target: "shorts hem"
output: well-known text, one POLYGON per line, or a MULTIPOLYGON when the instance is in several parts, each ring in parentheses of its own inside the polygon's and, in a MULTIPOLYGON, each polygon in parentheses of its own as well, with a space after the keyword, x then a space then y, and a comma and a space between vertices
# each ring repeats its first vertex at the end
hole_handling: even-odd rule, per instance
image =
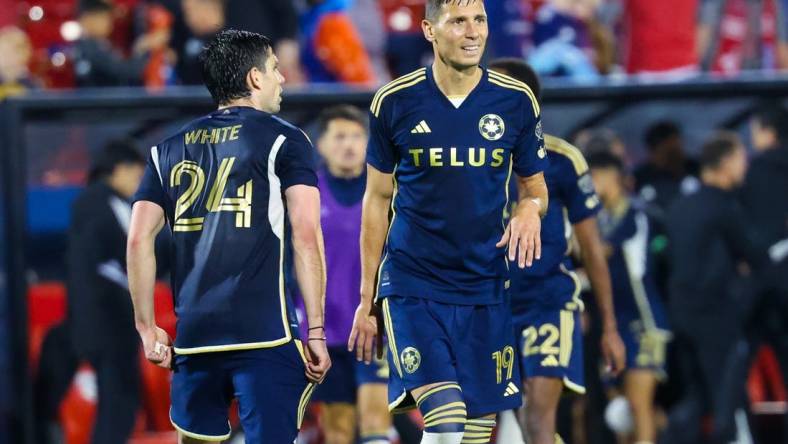
POLYGON ((581 395, 585 395, 586 393, 586 389, 584 385, 578 384, 573 382, 567 377, 563 377, 562 381, 563 381, 564 386, 570 390, 581 395))
POLYGON ((290 342, 293 339, 289 332, 286 336, 282 338, 270 341, 249 343, 229 344, 211 346, 193 347, 187 347, 185 348, 175 347, 173 349, 176 355, 189 355, 205 353, 210 353, 230 351, 239 351, 257 349, 272 348, 284 345, 290 342))
POLYGON ((229 421, 228 422, 228 432, 224 435, 207 435, 191 432, 177 425, 175 421, 172 419, 171 412, 169 418, 171 423, 176 430, 181 434, 189 438, 198 439, 206 441, 219 442, 229 439, 232 433, 229 421))

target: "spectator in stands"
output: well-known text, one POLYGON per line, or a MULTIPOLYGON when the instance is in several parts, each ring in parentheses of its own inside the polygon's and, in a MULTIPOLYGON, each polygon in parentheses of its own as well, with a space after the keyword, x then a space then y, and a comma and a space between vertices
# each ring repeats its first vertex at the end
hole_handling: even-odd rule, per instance
POLYGON ((382 10, 380 6, 379 0, 354 0, 353 6, 348 11, 351 20, 361 36, 363 36, 362 42, 369 57, 376 81, 381 84, 391 80, 391 76, 388 69, 386 54, 387 49, 386 45, 387 35, 382 10))
POLYGON ((752 270, 759 270, 769 263, 767 249, 758 239, 742 208, 737 203, 734 192, 744 181, 747 167, 746 150, 735 134, 719 134, 704 145, 701 156, 702 187, 696 192, 678 199, 667 214, 672 270, 670 281, 670 314, 684 371, 685 397, 671 412, 669 425, 662 442, 675 444, 700 442, 701 416, 709 412, 712 416, 710 443, 726 443, 733 441, 737 427, 742 432, 734 418, 734 413, 744 402, 744 381, 746 377, 747 346, 743 343, 743 319, 750 299, 743 294, 740 262, 746 262, 752 270))
POLYGON ((275 52, 279 61, 279 69, 289 85, 300 84, 305 81, 300 65, 300 48, 298 40, 298 16, 294 0, 232 0, 225 2, 226 28, 243 30, 260 33, 270 38, 274 45, 275 52))
POLYGON ((173 37, 173 46, 178 56, 176 67, 176 75, 182 85, 203 85, 200 62, 198 58, 205 44, 217 33, 225 27, 226 19, 223 0, 181 0, 179 13, 183 20, 177 24, 173 37))
POLYGON ((386 49, 388 62, 392 77, 396 78, 409 73, 427 64, 433 56, 432 45, 424 38, 421 23, 425 15, 425 2, 421 0, 380 0, 380 5, 384 15, 385 29, 387 36, 386 49))
POLYGON ((788 69, 788 26, 786 25, 785 4, 780 0, 704 0, 700 16, 699 39, 698 45, 701 57, 701 65, 703 70, 735 75, 742 71, 759 69, 768 70, 781 70, 788 69))
POLYGON ((662 74, 684 76, 694 74, 698 69, 698 58, 696 48, 696 36, 698 8, 698 0, 616 0, 622 3, 623 15, 623 35, 621 41, 621 51, 626 72, 632 74, 662 74))
POLYGON ((75 62, 74 66, 77 85, 83 87, 128 86, 142 85, 143 76, 151 51, 166 47, 170 34, 165 30, 158 30, 144 34, 135 41, 131 55, 128 59, 124 58, 119 51, 113 48, 109 38, 113 31, 113 5, 107 0, 81 0, 79 7, 79 22, 83 32, 80 39, 76 41, 74 49, 75 62))
POLYGON ((31 77, 28 67, 32 53, 32 49, 30 41, 25 32, 14 26, 7 26, 0 29, 0 74, 0 100, 9 96, 21 94, 27 89, 35 87, 35 83, 31 77))
POLYGON ((348 14, 348 10, 352 3, 350 0, 307 0, 309 5, 301 17, 301 26, 303 43, 301 60, 310 82, 321 83, 371 84, 376 80, 370 59, 358 33, 348 14))
POLYGON ((534 48, 529 57, 529 62, 541 75, 570 77, 581 80, 589 80, 597 78, 600 72, 608 72, 610 63, 602 61, 611 58, 612 52, 609 48, 612 43, 609 35, 607 41, 598 34, 595 13, 600 0, 552 0, 537 11, 533 37, 534 48))
POLYGON ((696 177, 697 173, 697 166, 695 162, 687 158, 684 151, 681 130, 676 124, 670 121, 662 121, 654 124, 647 129, 644 140, 649 155, 646 163, 637 168, 634 173, 636 190, 645 201, 650 203, 664 212, 676 197, 697 189, 699 183, 696 177))

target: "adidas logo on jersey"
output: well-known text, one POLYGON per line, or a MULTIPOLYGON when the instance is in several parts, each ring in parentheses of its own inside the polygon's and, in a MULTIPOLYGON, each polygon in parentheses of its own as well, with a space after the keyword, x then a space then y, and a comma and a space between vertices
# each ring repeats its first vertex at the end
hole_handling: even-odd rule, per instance
POLYGON ((410 132, 414 134, 419 133, 425 134, 423 133, 431 133, 431 128, 427 125, 426 121, 423 120, 410 132))
POLYGON ((509 382, 505 391, 504 396, 505 397, 511 396, 516 394, 520 392, 518 388, 513 382, 509 382))
POLYGON ((543 367, 558 367, 559 363, 555 355, 549 355, 543 359, 541 363, 542 368, 543 367))

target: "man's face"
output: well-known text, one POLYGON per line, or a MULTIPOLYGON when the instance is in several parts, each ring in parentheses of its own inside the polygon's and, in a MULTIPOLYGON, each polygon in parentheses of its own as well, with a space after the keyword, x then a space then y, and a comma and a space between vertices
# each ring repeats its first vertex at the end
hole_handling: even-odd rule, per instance
POLYGON ((325 159, 329 168, 347 171, 355 171, 364 166, 365 160, 367 137, 366 130, 362 125, 355 121, 344 119, 334 119, 329 123, 327 128, 318 141, 318 146, 321 154, 325 159))
POLYGON ((744 183, 747 171, 748 163, 746 151, 743 145, 739 145, 736 150, 723 159, 721 163, 721 167, 725 173, 730 178, 731 182, 734 186, 739 186, 744 183))
POLYGON ((445 5, 440 9, 438 17, 432 22, 425 20, 423 26, 426 38, 434 44, 437 56, 446 63, 457 68, 467 68, 479 65, 484 52, 489 30, 483 0, 469 1, 463 0, 445 5))
POLYGON ((591 176, 596 191, 601 200, 606 203, 607 202, 615 201, 623 192, 623 182, 621 174, 616 168, 609 167, 607 168, 595 168, 591 169, 591 176))
POLYGON ((751 140, 753 148, 758 151, 763 151, 768 149, 777 144, 777 138, 774 130, 763 126, 758 118, 753 118, 750 122, 750 126, 751 140))
POLYGON ((266 60, 264 72, 258 69, 253 69, 252 74, 258 76, 259 82, 259 89, 256 94, 261 109, 267 112, 274 114, 279 112, 281 108, 283 84, 285 80, 278 67, 278 59, 274 53, 270 51, 266 60))
POLYGON ((144 165, 137 163, 121 163, 116 166, 112 174, 111 182, 118 193, 127 198, 131 198, 137 190, 144 174, 144 165))

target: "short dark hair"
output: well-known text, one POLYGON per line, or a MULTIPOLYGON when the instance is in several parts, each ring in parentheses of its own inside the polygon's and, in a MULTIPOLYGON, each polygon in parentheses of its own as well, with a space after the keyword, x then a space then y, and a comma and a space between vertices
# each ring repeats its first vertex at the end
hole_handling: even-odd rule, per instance
POLYGON ((222 31, 206 45, 199 57, 202 70, 203 80, 213 99, 219 105, 224 105, 233 100, 250 96, 251 92, 248 87, 246 78, 249 71, 254 67, 264 71, 266 62, 272 47, 271 41, 266 36, 256 33, 231 29, 222 31))
POLYGON ((608 151, 599 151, 592 153, 590 153, 585 157, 590 169, 614 169, 623 174, 624 172, 624 165, 622 160, 617 156, 608 151))
POLYGON ((492 61, 489 65, 489 69, 497 70, 526 84, 536 96, 537 100, 541 100, 541 84, 538 75, 528 63, 521 59, 512 57, 513 58, 500 58, 492 61))
POLYGON ((477 1, 483 1, 481 0, 427 0, 425 10, 425 18, 430 21, 435 21, 439 15, 441 8, 445 5, 453 3, 469 5, 477 1))
POLYGON ((779 103, 768 102, 760 105, 753 116, 762 127, 770 129, 774 131, 780 143, 784 143, 788 142, 788 111, 779 103))
POLYGON ((97 13, 107 12, 108 13, 113 11, 113 5, 107 0, 81 0, 78 5, 78 14, 97 13))
POLYGON ((356 122, 366 130, 367 120, 363 112, 354 106, 342 104, 330 107, 321 112, 318 118, 318 130, 321 135, 326 131, 332 121, 341 119, 356 122))
POLYGON ((701 169, 706 169, 713 170, 719 167, 722 161, 738 149, 743 148, 741 141, 737 134, 727 131, 720 131, 712 136, 701 148, 700 159, 701 169))
POLYGON ((665 121, 660 121, 653 124, 645 131, 644 140, 646 146, 649 151, 654 151, 658 145, 659 145, 673 137, 680 136, 681 134, 681 130, 677 124, 672 121, 664 120, 665 121))
POLYGON ((141 154, 135 141, 126 138, 111 140, 98 151, 93 158, 91 164, 88 174, 88 183, 93 183, 98 180, 102 180, 111 175, 117 166, 123 164, 134 164, 145 165, 145 159, 141 154))

